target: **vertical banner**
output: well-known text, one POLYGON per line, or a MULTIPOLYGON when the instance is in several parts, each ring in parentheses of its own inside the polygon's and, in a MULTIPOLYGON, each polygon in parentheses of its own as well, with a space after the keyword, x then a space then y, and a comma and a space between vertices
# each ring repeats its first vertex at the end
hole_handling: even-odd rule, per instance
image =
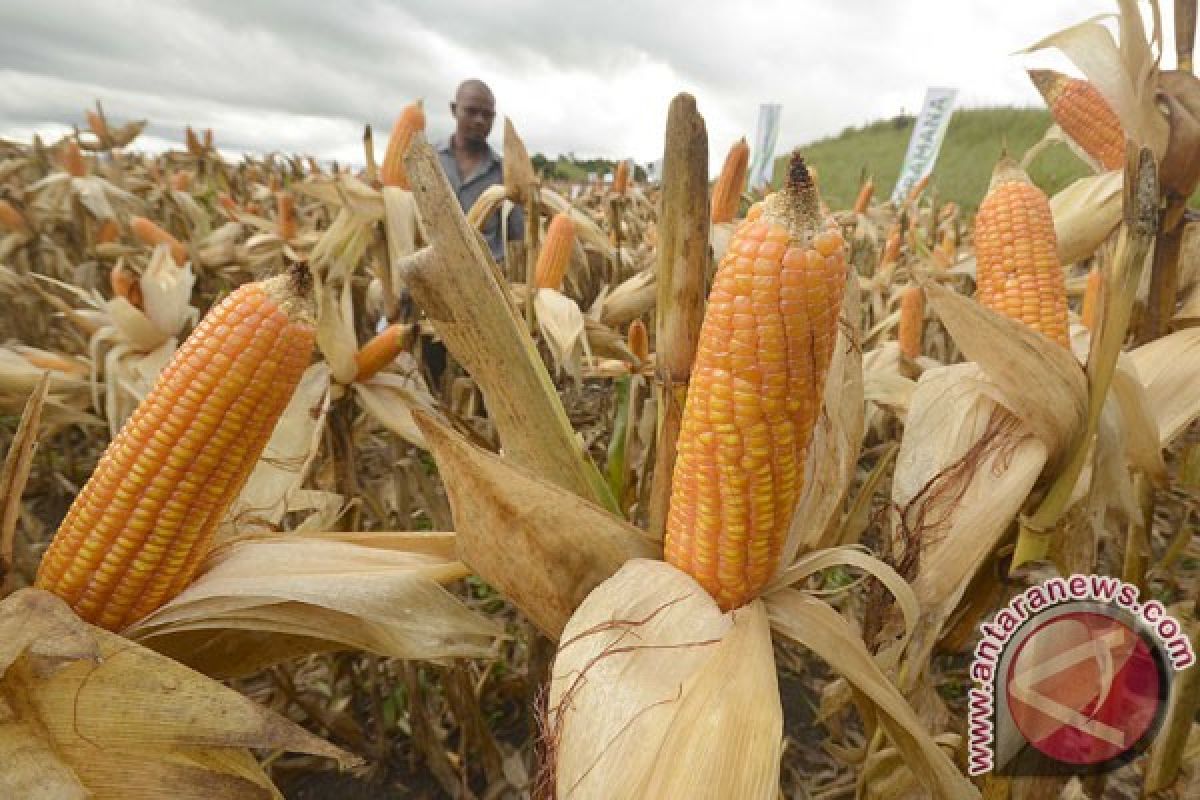
POLYGON ((760 104, 757 126, 753 144, 750 150, 751 160, 748 171, 748 189, 755 190, 769 185, 773 176, 775 150, 778 136, 782 105, 776 103, 760 104))
POLYGON ((893 204, 902 202, 911 188, 920 180, 930 174, 936 161, 952 112, 957 90, 950 88, 929 88, 926 93, 923 106, 914 128, 900 173, 891 197, 893 204))

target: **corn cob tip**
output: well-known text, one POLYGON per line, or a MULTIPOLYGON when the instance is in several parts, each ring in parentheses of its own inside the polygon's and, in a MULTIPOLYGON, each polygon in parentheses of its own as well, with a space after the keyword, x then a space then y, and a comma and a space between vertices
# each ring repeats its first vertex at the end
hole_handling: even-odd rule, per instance
POLYGON ((291 321, 311 325, 316 325, 316 307, 313 295, 313 276, 305 264, 297 262, 290 265, 287 271, 264 281, 263 288, 267 295, 283 309, 291 321))
POLYGON ((1052 105, 1058 98, 1063 88, 1064 84, 1068 79, 1066 75, 1053 70, 1045 69, 1029 69, 1027 72, 1031 80, 1048 105, 1052 105))
POLYGON ((1016 160, 1009 156, 1005 147, 993 170, 988 189, 989 193, 1000 185, 1013 182, 1024 183, 1032 183, 1027 174, 1020 166, 1016 160))
POLYGON ((800 238, 817 231, 820 214, 820 202, 815 182, 811 170, 805 163, 799 150, 792 153, 789 163, 787 180, 784 189, 769 196, 764 202, 764 217, 770 223, 783 225, 794 238, 800 238))

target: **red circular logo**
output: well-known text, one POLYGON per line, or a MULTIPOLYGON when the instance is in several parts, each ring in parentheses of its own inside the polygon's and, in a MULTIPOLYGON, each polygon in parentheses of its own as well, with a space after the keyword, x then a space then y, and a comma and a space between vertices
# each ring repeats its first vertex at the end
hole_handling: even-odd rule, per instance
POLYGON ((1032 630, 1019 645, 1009 665, 1005 688, 1013 722, 1027 741, 1045 756, 1063 764, 1083 766, 1095 765, 1118 757, 1134 748, 1156 720, 1165 686, 1152 650, 1142 635, 1120 619, 1094 611, 1077 611, 1057 616, 1032 630))

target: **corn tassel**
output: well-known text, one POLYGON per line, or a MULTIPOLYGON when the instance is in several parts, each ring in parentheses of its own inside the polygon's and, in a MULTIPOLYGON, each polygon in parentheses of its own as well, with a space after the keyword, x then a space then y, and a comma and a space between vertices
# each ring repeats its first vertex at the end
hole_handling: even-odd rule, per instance
POLYGON ((61 596, 87 622, 118 631, 164 604, 189 584, 206 556, 219 523, 250 475, 311 357, 315 336, 311 305, 306 298, 310 277, 299 272, 240 287, 209 313, 181 347, 109 447, 63 521, 41 563, 35 585, 61 596))
POLYGON ((425 130, 426 121, 422 101, 418 100, 403 109, 396 119, 389 137, 381 169, 380 176, 384 185, 407 189, 411 188, 403 162, 403 158, 415 135, 425 130))
POLYGON ((168 245, 172 258, 178 266, 183 266, 188 260, 187 248, 175 237, 152 221, 144 217, 135 216, 130 219, 130 230, 139 241, 153 248, 160 244, 168 245))
POLYGON ((977 299, 982 305, 1023 323, 1063 346, 1067 346, 1067 305, 1064 275, 1057 256, 1057 243, 1052 214, 1047 197, 1007 155, 996 166, 988 192, 976 215, 977 299))
POLYGON ((535 267, 535 284, 537 288, 560 289, 576 239, 574 223, 569 214, 560 212, 555 214, 547 230, 535 267))
POLYGON ((713 190, 711 205, 711 223, 732 222, 736 217, 742 193, 746 183, 748 166, 749 148, 743 136, 730 148, 719 176, 713 190))
POLYGON ((844 242, 835 225, 819 228, 819 197, 802 159, 793 155, 787 188, 767 198, 760 220, 740 225, 716 274, 701 332, 681 427, 664 546, 666 560, 692 575, 726 611, 744 605, 758 594, 775 573, 803 481, 808 444, 821 407, 825 378, 833 351, 845 278, 844 242))
POLYGON ((1086 80, 1076 79, 1052 70, 1028 70, 1030 78, 1043 96, 1055 120, 1065 133, 1107 170, 1119 169, 1125 164, 1125 136, 1120 120, 1107 101, 1095 86, 1086 80))
POLYGON ((924 297, 922 289, 918 286, 910 285, 903 292, 901 296, 901 311, 898 329, 898 340, 900 349, 903 355, 912 360, 916 359, 921 353, 922 336, 924 319, 924 297))
POLYGON ((408 345, 411 335, 411 327, 407 325, 393 324, 375 336, 355 354, 356 369, 355 382, 364 382, 368 380, 393 361, 408 345))

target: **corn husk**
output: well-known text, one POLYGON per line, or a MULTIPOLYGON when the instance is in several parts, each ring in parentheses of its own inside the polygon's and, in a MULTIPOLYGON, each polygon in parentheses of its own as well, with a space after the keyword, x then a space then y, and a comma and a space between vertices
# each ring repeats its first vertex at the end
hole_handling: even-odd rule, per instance
POLYGON ((662 797, 773 799, 777 797, 782 743, 782 716, 767 616, 761 600, 725 615, 691 577, 662 562, 640 559, 631 561, 590 593, 566 626, 553 669, 547 716, 558 797, 576 800, 662 797))
POLYGON ((1200 415, 1200 392, 1196 391, 1196 375, 1200 374, 1200 327, 1181 330, 1137 348, 1129 353, 1146 394, 1146 401, 1156 423, 1161 447, 1166 447, 1200 415))
POLYGON ((357 762, 352 756, 217 682, 115 634, 84 624, 57 596, 27 588, 0 602, 0 710, 0 794, 32 800, 72 798, 99 800, 149 800, 168 796, 185 800, 230 800, 249 797, 280 798, 248 748, 293 750, 333 758, 345 765, 357 762))
POLYGON ((502 630, 498 623, 471 612, 442 585, 467 577, 468 570, 454 558, 454 535, 411 533, 294 533, 244 539, 228 543, 211 554, 200 575, 182 594, 124 631, 125 635, 214 677, 238 677, 298 655, 342 649, 363 650, 394 658, 431 660, 485 656, 502 630))
POLYGON ((1122 218, 1123 172, 1114 171, 1080 178, 1050 198, 1050 205, 1054 221, 1059 261, 1066 267, 1092 256, 1100 246, 1114 231, 1122 218))

